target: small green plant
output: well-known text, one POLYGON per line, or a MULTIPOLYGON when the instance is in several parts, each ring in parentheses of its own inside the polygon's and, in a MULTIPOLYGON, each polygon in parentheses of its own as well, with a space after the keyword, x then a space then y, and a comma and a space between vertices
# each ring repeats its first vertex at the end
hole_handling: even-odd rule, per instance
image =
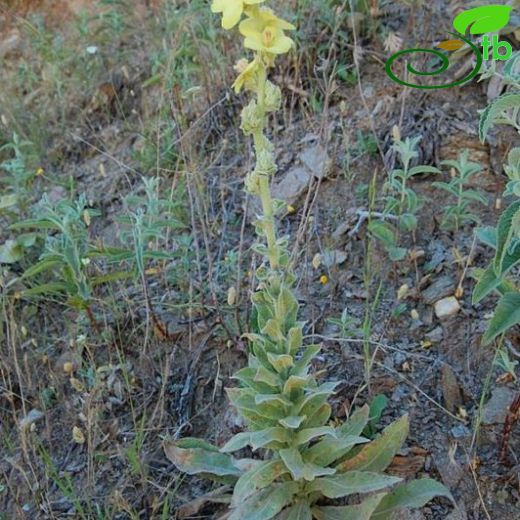
POLYGON ((359 325, 359 320, 350 315, 347 306, 342 312, 339 317, 332 317, 327 319, 327 322, 338 327, 339 333, 340 338, 347 338, 361 335, 362 331, 359 325))
POLYGON ((32 183, 38 172, 34 165, 34 153, 33 144, 28 141, 22 141, 16 133, 14 133, 11 141, 0 147, 0 157, 5 154, 9 156, 0 163, 0 185, 5 186, 5 190, 0 197, 0 214, 12 212, 16 214, 27 209, 27 205, 31 198, 30 190, 32 183))
POLYGON ((482 165, 469 161, 469 152, 467 149, 460 153, 457 160, 445 160, 441 164, 451 168, 451 178, 450 182, 434 182, 433 186, 441 189, 452 195, 456 199, 454 204, 445 206, 442 222, 442 227, 446 229, 451 229, 458 231, 462 225, 469 223, 478 223, 480 218, 471 211, 472 203, 477 202, 487 206, 487 200, 483 194, 477 190, 467 188, 467 185, 471 178, 482 171, 482 165))
POLYGON ((67 305, 77 310, 85 312, 93 324, 95 323, 91 307, 93 287, 103 282, 101 278, 90 274, 88 270, 95 249, 90 242, 88 228, 92 217, 97 216, 98 212, 88 207, 86 197, 82 194, 75 203, 64 199, 54 204, 45 196, 34 209, 35 218, 26 220, 11 226, 13 230, 24 229, 36 229, 45 239, 45 245, 38 261, 24 272, 22 279, 26 284, 35 279, 37 283, 23 290, 23 297, 45 297, 58 294, 65 295, 67 305))
POLYGON ((502 347, 498 352, 498 355, 495 364, 497 367, 510 376, 511 380, 517 381, 516 371, 515 373, 516 368, 519 363, 517 360, 511 360, 508 350, 502 347))
MULTIPOLYGON (((242 128, 246 135, 253 135, 256 154, 256 167, 246 180, 246 189, 261 199, 263 213, 256 224, 257 236, 262 241, 253 247, 265 260, 256 273, 259 286, 252 298, 255 311, 252 332, 248 334, 248 365, 234 375, 240 386, 228 389, 229 399, 247 424, 247 430, 236 435, 220 449, 203 440, 192 438, 164 442, 165 452, 179 470, 192 475, 197 474, 234 485, 228 520, 330 520, 341 518, 384 520, 401 507, 420 507, 437 495, 452 498, 447 488, 429 478, 402 484, 401 479, 383 473, 405 440, 409 426, 408 416, 403 417, 390 425, 372 442, 361 435, 371 420, 369 406, 356 410, 347 422, 337 427, 329 425, 331 406, 327 403, 337 386, 336 382, 318 382, 312 372, 312 361, 321 349, 316 345, 303 345, 303 323, 298 320, 299 306, 293 290, 295 279, 289 265, 288 240, 277 238, 275 217, 284 205, 271 198, 269 180, 276 170, 272 145, 265 134, 269 114, 277 111, 281 104, 281 90, 267 79, 268 68, 273 66, 276 56, 288 52, 294 43, 284 32, 295 27, 280 19, 270 10, 259 5, 261 0, 236 1, 214 0, 212 10, 223 13, 223 26, 228 29, 238 24, 247 48, 255 51, 253 62, 240 64, 241 72, 235 84, 237 92, 243 87, 257 95, 242 111, 242 128), (249 447, 263 457, 236 459, 229 454, 249 447), (353 503, 342 502, 332 506, 326 501, 376 492, 353 503), (244 11, 247 18, 240 23, 244 11)), ((377 420, 383 402, 378 400, 372 419, 377 420)))
POLYGON ((384 185, 385 201, 385 206, 379 220, 372 220, 369 224, 369 230, 384 246, 391 260, 396 261, 403 260, 407 253, 407 249, 400 246, 400 237, 402 232, 414 232, 417 227, 417 213, 423 202, 412 187, 410 187, 410 182, 414 176, 426 173, 441 173, 437 168, 425 165, 411 167, 412 160, 418 157, 417 146, 422 137, 418 136, 413 138, 407 138, 403 141, 399 136, 394 141, 393 148, 402 163, 402 168, 396 168, 390 172, 388 180, 384 185))
MULTIPOLYGON (((483 339, 484 344, 488 344, 514 326, 520 323, 520 288, 517 282, 518 267, 520 263, 520 147, 515 147, 509 153, 507 163, 504 168, 509 180, 504 194, 517 198, 503 211, 496 228, 483 228, 477 231, 480 240, 495 250, 495 256, 487 269, 474 271, 478 281, 473 293, 473 304, 476 304, 495 291, 501 296, 483 339)), ((518 119, 520 111, 520 93, 508 92, 493 101, 482 113, 479 128, 480 137, 483 142, 494 124, 503 124, 513 126, 520 134, 520 123, 518 119)), ((520 52, 504 67, 504 77, 517 91, 520 86, 518 75, 514 73, 514 66, 519 60, 520 52)))

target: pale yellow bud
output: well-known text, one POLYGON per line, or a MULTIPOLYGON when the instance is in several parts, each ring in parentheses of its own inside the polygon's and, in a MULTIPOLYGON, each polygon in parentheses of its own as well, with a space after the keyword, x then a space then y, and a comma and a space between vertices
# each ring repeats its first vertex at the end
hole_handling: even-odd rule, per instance
POLYGON ((233 286, 228 289, 227 300, 228 305, 231 306, 235 305, 236 301, 237 293, 236 288, 233 286))
POLYGON ((72 431, 72 437, 74 441, 78 444, 84 444, 86 440, 84 434, 80 428, 76 426, 75 425, 72 431))

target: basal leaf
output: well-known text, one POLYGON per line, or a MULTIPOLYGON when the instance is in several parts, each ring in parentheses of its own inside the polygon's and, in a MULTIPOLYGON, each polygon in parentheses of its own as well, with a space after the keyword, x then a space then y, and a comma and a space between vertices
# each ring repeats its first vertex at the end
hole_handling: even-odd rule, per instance
POLYGON ((339 472, 343 472, 355 470, 370 471, 383 471, 388 467, 394 457, 405 441, 409 430, 409 420, 407 415, 391 424, 382 432, 381 436, 363 447, 360 452, 353 457, 347 459, 339 464, 337 468, 339 472))
POLYGON ((278 516, 276 520, 312 520, 312 512, 308 502, 304 500, 301 500, 291 507, 284 511, 278 516))
POLYGON ((346 473, 317 478, 309 484, 308 489, 312 492, 319 492, 324 496, 332 499, 339 498, 359 493, 367 493, 380 490, 391 486, 403 480, 402 479, 373 472, 359 471, 350 471, 346 473))
POLYGON ((366 499, 364 501, 357 505, 334 507, 316 507, 311 510, 317 520, 370 520, 371 516, 378 506, 385 495, 385 493, 377 494, 366 499))
POLYGON ((454 500, 450 492, 445 486, 434 480, 430 479, 421 479, 404 484, 399 485, 390 493, 383 498, 370 520, 390 520, 395 512, 403 508, 419 508, 423 506, 435 497, 443 497, 447 498, 453 502, 454 500))
POLYGON ((241 471, 234 465, 234 459, 228 455, 203 448, 185 448, 179 447, 179 443, 172 441, 164 441, 163 448, 169 460, 182 472, 192 475, 201 473, 218 476, 227 476, 240 477, 241 471))
POLYGON ((520 323, 520 293, 508 293, 502 297, 498 304, 493 317, 483 338, 483 344, 486 345, 490 343, 498 336, 506 331, 515 325, 520 323))
POLYGON ((324 439, 314 445, 305 452, 304 456, 306 461, 315 463, 319 462, 325 466, 327 466, 347 455, 354 446, 368 442, 370 441, 363 437, 348 435, 340 437, 338 430, 337 432, 338 438, 330 438, 324 439))
POLYGON ((260 491, 237 506, 231 513, 227 520, 270 520, 292 502, 294 496, 300 488, 296 482, 289 481, 279 484, 274 484, 265 489, 260 491))
POLYGON ((457 32, 463 35, 470 29, 470 34, 483 34, 498 31, 508 24, 512 7, 503 5, 487 5, 470 9, 462 12, 456 16, 453 22, 453 26, 457 32))
POLYGON ((242 500, 244 500, 257 491, 261 490, 270 485, 277 479, 288 471, 284 463, 279 460, 271 460, 269 461, 261 461, 251 469, 245 473, 238 479, 233 492, 232 507, 237 507, 242 500))
POLYGON ((357 436, 361 434, 365 428, 368 423, 370 416, 370 409, 368 405, 364 405, 364 406, 356 410, 351 416, 344 424, 337 428, 338 432, 338 437, 351 436, 357 436))

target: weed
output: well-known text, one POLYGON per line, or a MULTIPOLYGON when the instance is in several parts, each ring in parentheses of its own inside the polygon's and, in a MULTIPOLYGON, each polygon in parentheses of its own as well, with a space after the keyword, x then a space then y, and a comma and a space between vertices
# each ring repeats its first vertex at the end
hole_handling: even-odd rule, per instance
POLYGON ((385 204, 380 220, 372 220, 369 224, 369 229, 375 237, 381 241, 391 260, 396 261, 403 260, 407 253, 407 249, 400 246, 400 232, 414 232, 417 227, 417 214, 423 202, 410 185, 412 178, 417 175, 427 173, 441 173, 437 168, 425 165, 411 167, 412 160, 418 157, 417 146, 421 138, 420 136, 403 140, 397 138, 394 142, 393 148, 402 163, 402 167, 390 171, 388 181, 384 184, 385 204))
POLYGON ((449 193, 454 197, 456 202, 453 205, 445 205, 442 226, 447 229, 454 229, 457 233, 462 225, 473 222, 478 224, 479 220, 478 216, 471 212, 471 204, 477 202, 483 205, 487 205, 487 200, 483 194, 477 190, 467 188, 467 185, 471 178, 482 171, 482 166, 478 163, 469 161, 469 151, 465 150, 459 154, 458 160, 446 160, 440 164, 451 167, 451 178, 450 182, 434 182, 432 185, 449 193))
MULTIPOLYGON (((478 282, 473 293, 473 304, 477 303, 493 292, 497 292, 501 297, 483 339, 484 343, 489 343, 515 325, 520 323, 520 289, 515 281, 514 274, 520 264, 520 148, 516 147, 510 151, 505 169, 509 182, 506 188, 506 194, 517 198, 502 214, 496 228, 483 228, 477 231, 480 240, 495 250, 495 257, 487 269, 475 271, 478 282)), ((481 115, 479 130, 481 140, 484 141, 493 125, 498 124, 511 125, 520 133, 520 123, 518 119, 520 108, 520 93, 508 92, 491 102, 481 115)), ((520 58, 520 53, 516 53, 514 59, 510 60, 504 68, 505 77, 508 83, 513 84, 517 92, 520 85, 514 67, 520 58)))
POLYGON ((88 230, 92 218, 100 214, 95 210, 89 208, 86 197, 81 195, 74 204, 64 199, 54 204, 45 195, 34 209, 35 218, 26 220, 13 225, 11 229, 34 229, 42 232, 45 242, 39 261, 25 271, 22 278, 26 283, 37 278, 37 283, 23 291, 23 297, 47 297, 58 294, 65 296, 65 301, 70 307, 86 313, 93 327, 96 328, 94 317, 91 310, 93 287, 97 284, 102 283, 102 279, 89 273, 91 258, 95 250, 90 242, 88 230))

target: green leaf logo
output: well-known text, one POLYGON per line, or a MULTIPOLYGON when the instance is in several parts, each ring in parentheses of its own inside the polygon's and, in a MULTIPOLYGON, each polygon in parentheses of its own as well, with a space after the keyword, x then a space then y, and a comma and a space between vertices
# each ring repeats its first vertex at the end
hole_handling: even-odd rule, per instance
POLYGON ((462 12, 454 19, 453 24, 456 31, 465 36, 468 26, 470 29, 470 34, 483 34, 497 31, 504 27, 508 24, 512 7, 504 5, 490 5, 475 8, 462 12))

